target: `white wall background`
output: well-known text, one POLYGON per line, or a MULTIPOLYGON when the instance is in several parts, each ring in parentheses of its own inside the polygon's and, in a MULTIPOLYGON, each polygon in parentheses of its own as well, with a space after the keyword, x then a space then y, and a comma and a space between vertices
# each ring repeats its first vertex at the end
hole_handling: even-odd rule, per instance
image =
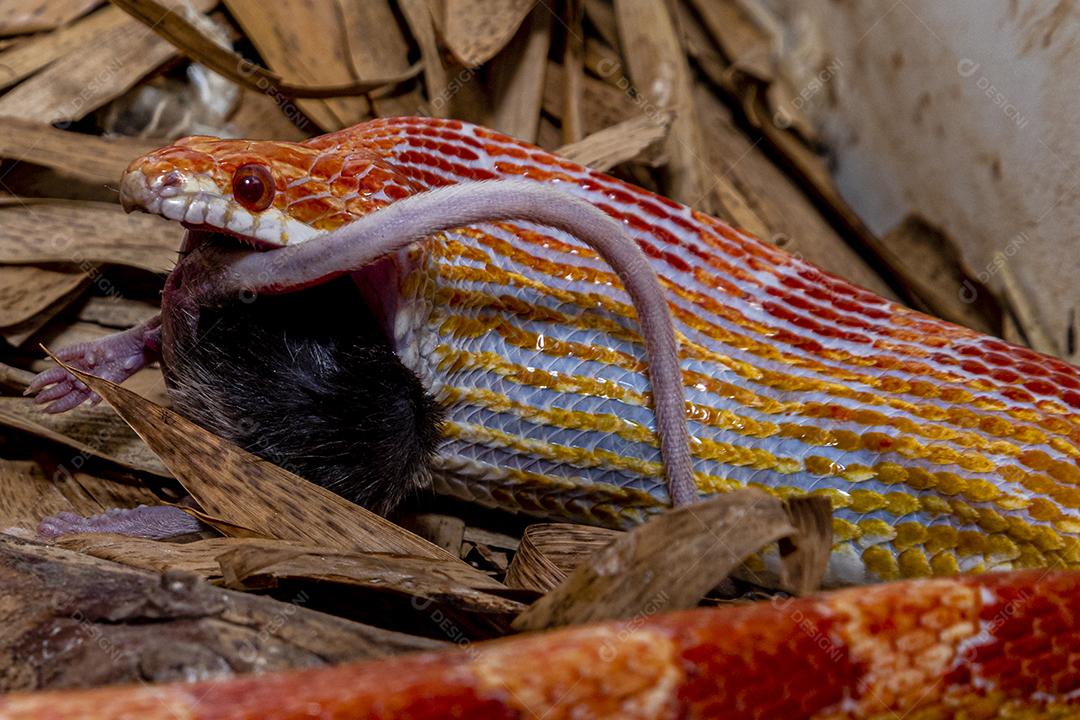
POLYGON ((995 290, 1014 277, 1010 291, 1027 296, 1053 349, 1065 356, 1068 325, 1080 325, 1080 3, 1076 0, 766 0, 783 27, 782 60, 791 87, 804 90, 805 107, 835 156, 835 177, 842 193, 880 235, 912 211, 942 228, 959 244, 971 269, 986 276, 995 290))

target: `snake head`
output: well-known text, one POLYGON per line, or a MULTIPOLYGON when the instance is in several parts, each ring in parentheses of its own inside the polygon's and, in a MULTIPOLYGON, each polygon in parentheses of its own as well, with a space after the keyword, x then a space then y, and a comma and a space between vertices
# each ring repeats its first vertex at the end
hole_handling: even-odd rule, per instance
POLYGON ((138 158, 127 167, 120 186, 120 200, 126 212, 143 211, 180 222, 193 231, 231 236, 259 249, 296 245, 342 225, 414 190, 378 154, 366 149, 346 149, 325 141, 329 136, 305 143, 221 139, 207 136, 192 136, 138 158))

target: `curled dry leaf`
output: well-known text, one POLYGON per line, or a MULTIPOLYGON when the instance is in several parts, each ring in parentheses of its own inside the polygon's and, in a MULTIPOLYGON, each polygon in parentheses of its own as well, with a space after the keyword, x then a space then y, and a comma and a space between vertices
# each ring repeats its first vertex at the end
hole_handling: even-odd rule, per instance
POLYGON ((692 607, 712 588, 738 568, 744 561, 770 543, 791 537, 799 552, 781 553, 781 563, 795 563, 781 572, 781 579, 798 584, 787 589, 806 591, 823 577, 832 541, 829 502, 824 498, 807 498, 793 516, 783 501, 759 491, 747 489, 728 493, 664 513, 617 538, 573 571, 562 584, 542 597, 513 622, 517 630, 536 630, 564 625, 620 618, 692 607))
POLYGON ((526 529, 506 576, 506 584, 511 587, 524 588, 545 592, 552 590, 565 580, 568 574, 598 551, 623 534, 619 531, 596 527, 563 523, 533 524, 526 529))
POLYGON ((535 3, 530 0, 446 0, 443 27, 443 39, 448 48, 457 60, 467 68, 479 66, 496 56, 514 36, 521 24, 534 6, 543 11, 547 11, 545 3, 535 3))

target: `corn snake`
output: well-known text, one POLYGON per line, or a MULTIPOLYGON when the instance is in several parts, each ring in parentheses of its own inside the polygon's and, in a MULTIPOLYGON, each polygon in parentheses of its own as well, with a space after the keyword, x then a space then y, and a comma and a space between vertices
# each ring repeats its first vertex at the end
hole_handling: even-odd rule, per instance
MULTIPOLYGON (((701 213, 489 130, 453 120, 393 117, 296 144, 190 138, 134 162, 121 189, 130 206, 194 225, 207 225, 268 245, 296 246, 425 189, 508 177, 544 182, 588 202, 619 221, 651 260, 668 299, 679 341, 697 488, 702 494, 751 485, 779 495, 818 492, 833 501, 836 544, 830 581, 852 583, 993 569, 1080 565, 1080 371, 1068 364, 918 313, 875 296, 701 213), (230 198, 234 171, 250 163, 266 165, 276 189, 268 208, 250 213, 230 198), (183 186, 162 198, 160 180, 171 173, 183 186)), ((618 278, 596 253, 565 232, 509 220, 445 232, 412 253, 389 292, 395 296, 388 321, 398 355, 449 409, 436 486, 445 493, 508 509, 624 528, 669 504, 650 406, 650 388, 633 309, 618 278)))
MULTIPOLYGON (((396 117, 295 144, 191 138, 134 162, 124 182, 125 204, 195 226, 207 225, 267 246, 297 246, 430 188, 516 177, 554 185, 618 220, 654 264, 675 322, 698 492, 711 493, 752 485, 781 496, 814 492, 833 502, 836 544, 830 582, 844 584, 1024 567, 1076 567, 1080 562, 1080 468, 1080 371, 1067 364, 894 305, 700 213, 488 130, 456 121, 396 117), (239 169, 264 165, 274 186, 269 205, 253 194, 251 212, 231 201, 239 169)), ((623 527, 669 505, 650 402, 650 385, 633 307, 620 281, 597 254, 570 234, 535 223, 507 220, 446 231, 395 259, 402 271, 383 289, 394 296, 388 324, 400 357, 448 408, 447 439, 437 463, 440 491, 495 507, 623 527)), ((843 635, 839 644, 850 650, 838 696, 803 687, 797 709, 767 701, 780 687, 764 682, 752 706, 730 688, 711 688, 705 705, 679 711, 707 717, 724 709, 706 703, 741 702, 748 716, 867 717, 930 705, 930 714, 996 712, 998 703, 1015 703, 1018 715, 1067 717, 1076 690, 1074 576, 1020 574, 891 586, 794 605, 796 615, 828 624, 812 603, 865 603, 859 612, 892 606, 897 623, 914 623, 923 591, 931 608, 963 594, 968 613, 1003 612, 996 588, 1061 599, 1054 621, 1066 640, 1035 632, 1063 673, 1037 673, 1030 686, 1004 689, 1002 668, 977 676, 967 652, 980 630, 974 619, 942 643, 907 635, 890 651, 888 618, 880 618, 864 636, 843 635), (887 669, 872 665, 892 659, 919 667, 915 675, 892 682, 887 669), (948 671, 949 682, 926 689, 930 679, 948 671), (859 657, 854 647, 864 640, 876 653, 859 657)), ((722 630, 702 646, 719 663, 710 674, 741 673, 723 664, 776 627, 765 608, 715 621, 722 630), (727 645, 719 636, 731 630, 742 645, 727 645)), ((669 656, 652 682, 677 695, 687 682, 669 656)), ((672 697, 655 692, 636 699, 644 717, 667 717, 672 697)), ((523 652, 557 656, 566 636, 522 641, 523 652)), ((774 642, 808 659, 814 650, 790 643, 791 624, 774 642)), ((697 622, 693 613, 654 621, 668 630, 697 622)), ((434 670, 428 689, 469 680, 434 670)), ((666 644, 662 637, 645 634, 642 653, 666 644)), ((633 682, 632 666, 600 666, 633 682)), ((387 677, 427 664, 385 665, 387 677)), ((498 705, 483 705, 491 717, 516 716, 498 705)), ((569 666, 596 661, 570 653, 569 666)), ((831 630, 808 635, 836 643, 831 630)))

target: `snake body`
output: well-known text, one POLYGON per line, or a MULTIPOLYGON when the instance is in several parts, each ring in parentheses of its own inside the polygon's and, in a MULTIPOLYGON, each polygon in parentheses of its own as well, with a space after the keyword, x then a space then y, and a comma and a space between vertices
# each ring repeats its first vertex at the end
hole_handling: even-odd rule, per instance
MULTIPOLYGON (((835 512, 831 583, 854 583, 995 569, 1080 566, 1080 369, 1061 361, 925 315, 874 295, 703 213, 490 130, 455 120, 393 117, 296 143, 191 137, 133 162, 121 185, 125 205, 195 225, 217 228, 267 246, 300 244, 403 198, 440 186, 513 177, 554 185, 616 218, 651 260, 669 302, 678 340, 697 489, 702 495, 751 486, 781 496, 812 493, 830 498, 835 512), (233 173, 252 163, 269 168, 275 190, 271 205, 257 212, 245 209, 232 198, 233 173)), ((650 383, 633 307, 617 277, 595 252, 567 232, 509 220, 441 233, 396 259, 390 325, 397 354, 447 408, 446 440, 436 460, 437 486, 443 493, 502 508, 617 527, 633 524, 669 505, 650 405, 650 383)))
POLYGON ((327 668, 193 683, 0 697, 1 720, 102 720, 116 718, 214 720, 287 720, 318 717, 327 720, 466 717, 481 720, 604 718, 624 720, 673 720, 677 718, 723 718, 733 720, 956 718, 1066 719, 1080 717, 1080 573, 1030 571, 917 580, 839 591, 816 597, 695 610, 483 643, 463 650, 327 668))

